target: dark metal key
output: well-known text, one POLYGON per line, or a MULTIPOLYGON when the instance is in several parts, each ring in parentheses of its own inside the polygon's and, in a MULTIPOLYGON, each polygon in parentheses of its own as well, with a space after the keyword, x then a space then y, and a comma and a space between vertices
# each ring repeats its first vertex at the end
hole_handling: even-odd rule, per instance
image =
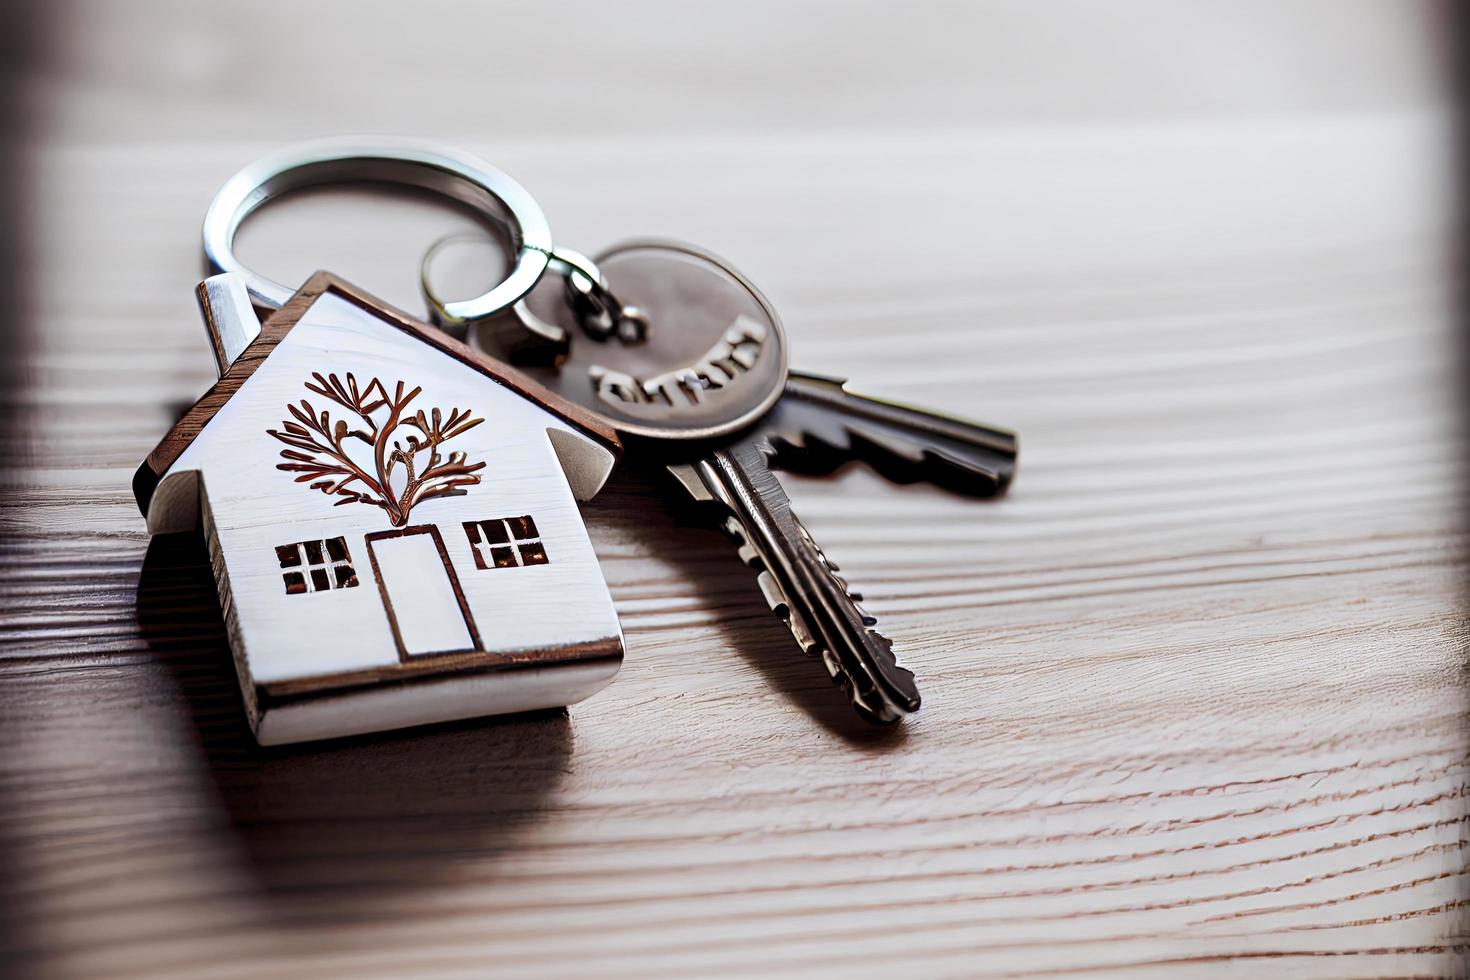
POLYGON ((851 392, 843 379, 791 371, 782 398, 758 426, 770 444, 777 468, 812 475, 825 475, 855 460, 863 462, 895 483, 927 482, 969 496, 988 497, 1005 492, 1013 475, 1018 447, 1014 433, 851 392))

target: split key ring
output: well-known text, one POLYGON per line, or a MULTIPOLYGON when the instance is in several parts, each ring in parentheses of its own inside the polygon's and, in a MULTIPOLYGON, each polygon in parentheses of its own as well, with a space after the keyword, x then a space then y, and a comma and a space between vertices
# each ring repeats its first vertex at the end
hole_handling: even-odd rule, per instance
POLYGON ((396 184, 429 190, 467 205, 506 229, 515 258, 507 278, 476 297, 449 302, 440 302, 424 284, 434 322, 441 327, 460 328, 488 323, 513 324, 525 333, 531 360, 556 361, 565 356, 569 342, 563 329, 538 319, 523 302, 551 267, 566 277, 568 296, 586 333, 601 340, 616 330, 625 340, 642 339, 641 323, 637 311, 618 305, 595 264, 577 252, 555 249, 546 218, 533 197, 509 175, 467 153, 417 142, 376 137, 332 139, 297 144, 263 156, 237 172, 222 187, 209 206, 203 226, 203 250, 211 273, 238 273, 254 305, 278 309, 296 290, 248 269, 234 253, 234 238, 246 218, 268 201, 295 190, 338 183, 367 182, 396 184), (628 322, 641 329, 626 331, 628 322))

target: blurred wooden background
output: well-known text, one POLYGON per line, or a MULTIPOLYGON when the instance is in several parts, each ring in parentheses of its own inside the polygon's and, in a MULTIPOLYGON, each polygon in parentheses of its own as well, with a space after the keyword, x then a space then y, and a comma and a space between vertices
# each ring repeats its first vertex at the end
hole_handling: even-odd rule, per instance
MULTIPOLYGON (((0 563, 0 970, 9 975, 156 977, 812 974, 950 976, 1002 973, 1425 975, 1462 971, 1467 947, 1467 687, 1453 289, 1454 173, 1447 8, 1411 3, 741 5, 106 3, 13 4, 6 15, 20 182, 8 186, 12 343, 0 563), (477 151, 516 175, 543 203, 558 241, 589 252, 632 234, 692 239, 734 259, 783 309, 799 367, 851 376, 861 388, 1017 428, 1023 463, 1010 498, 985 504, 852 472, 830 481, 789 481, 799 512, 861 590, 927 694, 922 714, 895 732, 864 731, 770 615, 720 536, 665 512, 632 472, 585 510, 628 634, 629 662, 613 688, 569 713, 272 753, 251 750, 202 552, 193 540, 148 542, 127 488, 133 467, 212 375, 194 306, 199 220, 217 184, 254 155, 290 140, 349 131, 435 136, 477 151)), ((245 256, 291 282, 325 266, 412 310, 419 250, 465 217, 421 200, 325 192, 273 209, 248 230, 245 256)))

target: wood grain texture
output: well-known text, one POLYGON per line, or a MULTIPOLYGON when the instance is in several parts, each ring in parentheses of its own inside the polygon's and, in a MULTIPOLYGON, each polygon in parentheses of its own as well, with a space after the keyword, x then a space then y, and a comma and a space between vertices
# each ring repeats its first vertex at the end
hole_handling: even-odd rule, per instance
MULTIPOLYGON (((1467 690, 1451 125, 1432 62, 1437 8, 1387 3, 1067 7, 1064 16, 1013 3, 955 9, 753 4, 727 18, 676 7, 523 9, 416 4, 376 17, 329 5, 93 4, 47 7, 18 90, 27 101, 22 383, 8 394, 0 583, 0 939, 5 972, 68 977, 1111 974, 1440 975, 1464 972, 1467 944, 1467 690), (251 749, 202 543, 148 538, 127 487, 134 466, 214 379, 193 299, 200 216, 216 185, 255 153, 326 128, 441 134, 505 167, 542 200, 557 240, 588 252, 632 234, 676 235, 735 259, 784 313, 797 367, 852 377, 856 388, 1016 428, 1025 450, 1009 497, 981 503, 852 471, 830 480, 790 480, 797 509, 924 683, 925 708, 896 731, 866 731, 771 615, 720 535, 663 506, 633 470, 583 509, 627 633, 627 665, 614 685, 572 712, 281 752, 251 749)), ((468 219, 418 201, 319 194, 265 213, 244 235, 245 257, 284 282, 325 266, 413 312, 418 252, 468 219)))

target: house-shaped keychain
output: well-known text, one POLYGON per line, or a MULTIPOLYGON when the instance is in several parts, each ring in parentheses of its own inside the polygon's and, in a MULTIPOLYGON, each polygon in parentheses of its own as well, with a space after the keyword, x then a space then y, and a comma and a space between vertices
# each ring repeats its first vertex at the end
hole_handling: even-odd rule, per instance
POLYGON ((500 364, 325 273, 318 273, 258 329, 242 282, 224 275, 201 284, 200 298, 222 376, 172 429, 137 471, 135 492, 151 533, 204 529, 250 721, 260 744, 278 744, 571 704, 606 686, 620 667, 624 647, 617 617, 576 503, 594 496, 610 472, 619 446, 614 433, 594 417, 500 364))

